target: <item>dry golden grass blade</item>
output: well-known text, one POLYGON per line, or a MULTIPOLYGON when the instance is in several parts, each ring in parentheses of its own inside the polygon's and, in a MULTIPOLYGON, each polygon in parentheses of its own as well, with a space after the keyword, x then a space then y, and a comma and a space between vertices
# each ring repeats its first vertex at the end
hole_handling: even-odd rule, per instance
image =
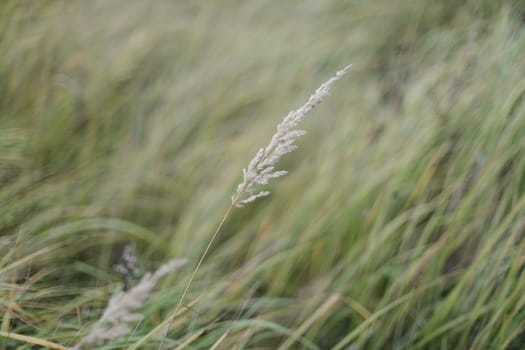
POLYGON ((341 301, 342 297, 340 294, 333 294, 307 319, 294 331, 293 335, 288 338, 278 349, 283 350, 288 348, 296 342, 298 338, 302 336, 314 323, 323 317, 326 317, 333 307, 334 307, 341 301))
POLYGON ((0 331, 0 337, 16 340, 28 343, 45 347, 52 349, 59 350, 69 350, 69 348, 56 343, 34 337, 8 332, 0 331))
POLYGON ((229 330, 227 331, 221 335, 221 336, 213 345, 210 349, 211 350, 217 350, 221 344, 222 344, 227 337, 229 333, 229 330))

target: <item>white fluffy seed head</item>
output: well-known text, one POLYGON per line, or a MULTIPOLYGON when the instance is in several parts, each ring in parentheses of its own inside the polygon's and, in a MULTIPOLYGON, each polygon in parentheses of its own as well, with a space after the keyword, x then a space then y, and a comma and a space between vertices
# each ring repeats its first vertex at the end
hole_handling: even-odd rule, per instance
POLYGON ((305 117, 305 115, 321 103, 328 94, 333 83, 342 78, 350 69, 352 65, 348 65, 327 81, 320 86, 308 100, 305 104, 296 110, 289 112, 282 122, 277 125, 277 129, 270 142, 265 148, 261 148, 249 163, 247 168, 243 169, 243 180, 237 187, 236 192, 231 196, 232 204, 238 207, 242 207, 246 204, 254 201, 259 198, 269 195, 270 191, 258 191, 256 187, 267 185, 269 180, 285 175, 288 172, 283 170, 274 171, 274 166, 282 156, 293 151, 298 148, 294 143, 296 139, 307 133, 303 130, 294 129, 305 117))
POLYGON ((78 350, 88 348, 92 349, 95 344, 106 341, 113 340, 128 334, 131 330, 130 323, 140 321, 144 316, 137 310, 144 305, 151 294, 154 287, 162 277, 182 267, 187 263, 187 259, 172 259, 163 265, 153 273, 148 273, 143 276, 139 283, 128 291, 124 292, 120 292, 111 298, 106 309, 100 319, 94 325, 91 331, 74 346, 71 350, 78 350))

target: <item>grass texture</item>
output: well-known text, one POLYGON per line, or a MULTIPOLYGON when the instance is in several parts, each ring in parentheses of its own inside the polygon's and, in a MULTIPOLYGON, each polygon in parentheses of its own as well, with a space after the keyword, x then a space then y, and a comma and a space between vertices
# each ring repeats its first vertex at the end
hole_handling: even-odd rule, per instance
POLYGON ((109 302, 134 293, 140 282, 155 276, 141 297, 142 307, 134 306, 129 334, 91 348, 105 349, 522 349, 525 342, 525 4, 521 0, 431 0, 221 1, 51 1, 7 0, 0 2, 0 349, 71 348, 97 326, 109 302), (301 105, 313 90, 349 62, 354 67, 300 126, 309 132, 296 142, 300 149, 283 157, 278 167, 290 173, 265 187, 271 194, 230 212, 166 333, 157 331, 171 318, 199 260, 242 179, 242 171, 289 110, 301 105), (115 269, 125 245, 135 247, 138 273, 124 277, 115 269), (165 263, 186 257, 188 264, 166 275, 165 263))

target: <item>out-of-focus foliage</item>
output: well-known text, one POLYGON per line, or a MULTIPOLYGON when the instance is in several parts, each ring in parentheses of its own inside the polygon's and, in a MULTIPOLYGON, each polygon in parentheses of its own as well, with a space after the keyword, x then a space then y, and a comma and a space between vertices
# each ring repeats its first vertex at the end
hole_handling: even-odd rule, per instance
MULTIPOLYGON (((325 348, 348 349, 402 349, 521 348, 525 340, 525 244, 524 239, 525 189, 525 6, 522 1, 341 0, 307 1, 128 1, 2 1, 0 5, 0 330, 71 345, 88 332, 121 282, 113 267, 125 243, 135 245, 145 270, 152 270, 172 257, 188 257, 188 267, 165 279, 143 309, 144 318, 129 337, 120 339, 104 348, 126 348, 145 340, 141 348, 157 349, 159 337, 143 338, 170 314, 241 178, 241 170, 273 133, 277 123, 338 69, 352 62, 353 70, 306 122, 299 150, 283 159, 281 166, 291 173, 272 184, 272 195, 231 214, 186 299, 189 306, 176 319, 163 345, 170 349, 180 345, 206 350, 219 340, 223 349, 325 348)), ((0 337, 0 349, 30 349, 34 345, 0 337)))

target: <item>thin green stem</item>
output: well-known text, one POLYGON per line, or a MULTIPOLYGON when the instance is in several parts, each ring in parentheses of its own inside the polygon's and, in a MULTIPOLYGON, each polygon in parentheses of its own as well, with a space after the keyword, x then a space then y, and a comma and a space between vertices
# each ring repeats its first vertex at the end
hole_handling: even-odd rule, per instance
POLYGON ((159 347, 161 350, 163 342, 166 337, 170 327, 181 308, 184 300, 192 285, 194 280, 204 261, 214 241, 218 235, 233 208, 238 200, 238 195, 230 206, 229 206, 212 236, 209 241, 206 248, 202 254, 194 270, 193 271, 189 281, 186 286, 182 294, 174 311, 171 315, 168 321, 163 334, 161 343, 159 347))

